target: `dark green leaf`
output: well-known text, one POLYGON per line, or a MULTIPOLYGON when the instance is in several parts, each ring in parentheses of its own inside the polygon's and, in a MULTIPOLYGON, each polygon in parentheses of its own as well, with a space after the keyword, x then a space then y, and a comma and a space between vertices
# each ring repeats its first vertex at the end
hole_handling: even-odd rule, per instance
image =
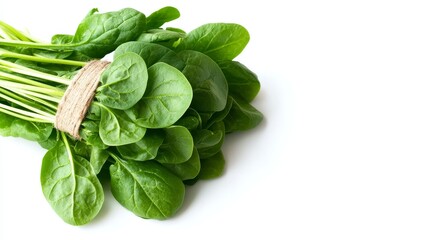
POLYGON ((221 176, 224 170, 225 164, 225 160, 222 152, 220 150, 219 152, 211 157, 205 159, 201 159, 201 168, 200 172, 198 176, 198 179, 212 179, 221 176))
POLYGON ((149 30, 141 35, 140 36, 137 40, 143 42, 154 43, 166 41, 175 41, 180 38, 182 38, 186 36, 186 35, 187 34, 174 31, 165 30, 161 29, 151 29, 153 30, 149 30))
POLYGON ((109 156, 108 152, 104 149, 99 148, 92 146, 90 154, 90 163, 96 174, 100 173, 101 170, 109 157, 109 156))
POLYGON ((241 63, 234 61, 222 61, 219 65, 223 72, 225 76, 228 83, 229 90, 229 94, 235 96, 239 97, 248 102, 250 102, 255 98, 258 93, 260 89, 260 83, 255 73, 254 73, 241 63))
POLYGON ((189 130, 193 130, 199 128, 201 128, 202 124, 202 121, 200 116, 198 112, 195 110, 191 108, 189 108, 186 112, 174 125, 178 125, 186 127, 189 130))
POLYGON ((194 147, 193 153, 190 159, 183 163, 175 164, 162 164, 171 171, 177 176, 181 178, 183 180, 187 180, 195 178, 199 173, 200 169, 200 158, 198 154, 198 151, 194 147))
POLYGON ((159 162, 164 163, 169 163, 173 164, 182 163, 188 160, 192 155, 194 145, 192 136, 190 132, 184 127, 180 126, 172 126, 164 129, 165 135, 164 140, 158 151, 158 154, 155 159, 159 162))
POLYGON ((20 137, 32 141, 37 141, 41 142, 47 140, 51 134, 53 129, 53 125, 48 123, 42 123, 32 122, 20 119, 1 112, 0 113, 0 135, 5 136, 20 137))
POLYGON ((153 29, 161 27, 164 23, 172 21, 180 17, 180 12, 176 8, 169 6, 160 9, 154 12, 147 17, 147 29, 153 29))
POLYGON ((139 126, 132 121, 123 111, 110 109, 103 107, 101 110, 101 118, 99 127, 99 131, 100 137, 104 144, 111 146, 117 146, 129 144, 136 142, 143 138, 146 131, 146 128, 139 126))
POLYGON ((207 158, 212 156, 221 150, 224 141, 225 133, 225 128, 224 123, 221 121, 216 123, 209 129, 202 129, 197 131, 193 134, 194 144, 198 151, 200 158, 207 158))
POLYGON ((57 145, 48 151, 43 159, 41 175, 42 190, 49 203, 58 215, 66 222, 73 225, 82 225, 88 223, 97 215, 101 208, 104 200, 104 193, 101 185, 96 175, 89 162, 84 158, 74 155, 70 147, 67 142, 59 141, 57 145))
POLYGON ((185 49, 198 51, 210 56, 214 61, 231 60, 240 54, 250 40, 250 36, 247 30, 241 25, 230 23, 210 23, 201 26, 188 33, 179 46, 178 49, 185 49))
POLYGON ((192 102, 192 107, 198 111, 209 112, 220 111, 224 109, 227 101, 228 87, 224 74, 217 64, 209 57, 197 51, 186 50, 178 53, 178 54, 186 64, 185 68, 182 71, 192 86, 194 95, 192 102))
POLYGON ((59 131, 55 129, 53 129, 50 135, 47 139, 42 141, 38 141, 39 145, 44 148, 48 150, 54 147, 59 140, 59 131))
POLYGON ((142 162, 130 161, 126 161, 116 158, 116 163, 110 166, 112 194, 119 203, 132 212, 137 215, 144 218, 161 219, 165 219, 173 216, 181 206, 184 200, 185 188, 180 178, 176 176, 157 162, 149 161, 142 162))
POLYGON ((124 53, 129 52, 133 52, 141 56, 145 61, 148 67, 149 67, 158 62, 164 62, 170 65, 175 67, 181 71, 185 65, 183 61, 179 58, 175 52, 168 48, 159 44, 143 42, 128 42, 119 46, 115 51, 114 55, 115 57, 124 53))
POLYGON ((134 107, 127 111, 131 118, 139 125, 148 128, 163 128, 171 125, 177 121, 187 110, 192 100, 192 88, 185 76, 180 71, 169 65, 161 62, 155 64, 148 69, 149 75, 148 85, 145 93, 143 97, 134 107))
POLYGON ((251 105, 248 103, 238 98, 234 98, 232 106, 228 114, 224 120, 225 126, 225 130, 227 133, 237 131, 243 131, 251 129, 257 126, 263 119, 263 114, 251 105))
POLYGON ((101 82, 101 86, 97 90, 96 98, 104 105, 111 108, 125 110, 135 105, 142 97, 145 91, 147 85, 148 75, 146 65, 143 59, 138 55, 132 52, 128 52, 115 57, 113 61, 102 74, 100 82, 101 82))
POLYGON ((126 8, 118 11, 96 14, 97 10, 93 10, 79 25, 71 43, 67 44, 86 55, 96 58, 100 58, 111 52, 121 44, 125 42, 131 41, 136 39, 146 27, 146 20, 144 15, 138 11, 130 8, 126 8))
POLYGON ((118 146, 117 149, 123 159, 129 160, 142 161, 154 159, 157 156, 159 147, 160 147, 164 139, 164 131, 160 130, 148 130, 143 138, 139 141, 128 145, 118 146))
MULTIPOLYGON (((99 130, 100 121, 99 120, 95 120, 85 119, 81 126, 80 132, 79 132, 82 139, 83 139, 89 144, 98 148, 105 149, 108 147, 102 140, 100 137, 99 130)), ((101 117, 101 111, 100 113, 100 119, 101 117)))

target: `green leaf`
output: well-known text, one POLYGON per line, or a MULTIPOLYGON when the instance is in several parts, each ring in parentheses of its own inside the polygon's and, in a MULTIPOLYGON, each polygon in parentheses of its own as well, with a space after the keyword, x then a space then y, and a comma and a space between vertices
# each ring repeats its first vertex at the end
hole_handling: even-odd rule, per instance
POLYGON ((192 100, 192 88, 185 76, 180 71, 169 65, 161 62, 152 65, 148 70, 149 74, 148 86, 142 99, 131 109, 127 110, 127 114, 139 125, 148 128, 162 128, 170 126, 178 120, 187 110, 192 100))
POLYGON ((166 219, 174 215, 181 206, 184 200, 185 188, 180 178, 176 176, 157 162, 149 161, 142 162, 130 161, 125 161, 116 157, 116 163, 110 166, 111 184, 112 194, 119 203, 132 212, 137 215, 144 218, 161 219, 166 219))
POLYGON ((228 83, 229 90, 229 94, 235 96, 239 97, 247 102, 251 102, 255 98, 259 92, 260 88, 260 83, 255 73, 254 73, 241 63, 234 61, 222 61, 219 65, 223 72, 225 76, 228 83))
POLYGON ((74 35, 62 34, 55 34, 57 35, 53 35, 51 39, 51 43, 56 44, 64 44, 71 43, 73 40, 74 35))
POLYGON ((231 108, 228 114, 224 119, 225 127, 225 131, 228 133, 236 131, 243 131, 251 129, 257 126, 263 119, 263 114, 250 104, 238 98, 233 98, 233 103, 231 108))
POLYGON ((53 125, 48 123, 44 123, 32 122, 20 119, 1 112, 0 113, 0 135, 5 136, 20 137, 28 140, 33 141, 43 142, 49 138, 53 129, 53 125))
POLYGON ((191 134, 185 127, 179 126, 172 126, 164 129, 165 137, 163 142, 158 151, 158 154, 155 159, 156 160, 161 163, 169 163, 173 164, 182 163, 188 160, 192 156, 194 143, 193 144, 193 139, 191 134))
POLYGON ((177 164, 163 164, 163 167, 164 166, 174 173, 175 175, 179 177, 183 180, 187 180, 195 178, 199 174, 200 170, 200 158, 198 154, 198 152, 195 147, 192 154, 192 155, 189 160, 185 162, 177 164))
POLYGON ((180 13, 179 10, 173 7, 169 6, 160 9, 154 12, 147 17, 147 21, 146 26, 147 24, 147 29, 151 29, 160 28, 164 23, 172 21, 180 17, 180 13))
POLYGON ((196 51, 186 50, 178 53, 178 54, 186 64, 185 68, 182 71, 192 86, 194 96, 192 102, 191 106, 199 112, 209 112, 220 111, 224 109, 227 101, 228 87, 224 74, 217 64, 211 58, 204 54, 196 51))
POLYGON ((51 206, 60 217, 66 222, 73 225, 82 225, 88 223, 97 215, 101 208, 104 201, 104 193, 101 185, 93 169, 87 160, 74 154, 66 139, 65 142, 59 141, 55 147, 49 150, 43 158, 41 174, 41 179, 42 189, 45 197, 51 206))
POLYGON ((56 145, 59 140, 59 131, 55 129, 53 129, 50 135, 47 139, 40 141, 38 141, 39 145, 43 148, 48 150, 52 148, 56 145))
POLYGON ((132 52, 129 52, 118 55, 102 74, 100 82, 101 82, 101 86, 97 90, 96 99, 104 105, 111 108, 124 110, 134 106, 142 97, 145 91, 147 85, 148 75, 146 65, 143 59, 138 55, 132 52))
POLYGON ((224 141, 225 133, 225 128, 224 123, 221 121, 216 123, 209 129, 202 129, 194 132, 193 134, 194 144, 198 151, 200 158, 206 158, 210 157, 214 155, 221 150, 224 141))
POLYGON ((176 41, 177 39, 185 37, 187 35, 184 33, 161 29, 153 29, 146 32, 144 32, 137 40, 139 41, 151 43, 163 42, 168 41, 176 41))
POLYGON ((92 146, 90 154, 90 163, 96 174, 99 174, 104 165, 109 157, 109 156, 108 152, 104 149, 98 148, 94 146, 92 146))
POLYGON ((146 129, 134 123, 123 111, 110 109, 103 107, 101 109, 101 118, 99 126, 99 133, 103 143, 109 146, 117 146, 129 144, 139 141, 145 135, 146 129))
MULTIPOLYGON (((100 125, 100 121, 98 120, 91 120, 87 118, 86 118, 82 124, 79 132, 81 137, 89 144, 95 147, 103 149, 109 148, 108 147, 102 140, 99 133, 100 125)), ((100 111, 100 119, 101 117, 101 109, 100 111)))
POLYGON ((128 42, 121 45, 116 49, 114 53, 114 57, 115 57, 127 52, 133 52, 141 56, 145 61, 148 67, 149 67, 158 62, 164 62, 181 70, 183 69, 185 65, 183 61, 179 58, 175 52, 168 48, 159 44, 143 42, 128 42))
POLYGON ((116 147, 117 149, 123 159, 130 160, 140 161, 144 161, 153 159, 157 156, 159 148, 164 140, 164 131, 160 130, 148 130, 145 135, 140 141, 130 144, 116 147))
POLYGON ((179 50, 187 49, 201 52, 209 56, 215 61, 232 60, 241 53, 249 41, 250 40, 250 36, 247 30, 242 25, 231 23, 210 23, 201 26, 188 33, 181 43, 178 47, 179 50))
POLYGON ((222 111, 216 112, 209 116, 205 122, 206 123, 204 126, 205 128, 209 128, 214 124, 218 122, 223 121, 226 116, 228 115, 233 103, 233 97, 229 96, 228 97, 227 102, 225 107, 222 111))
POLYGON ((212 179, 221 176, 224 170, 225 164, 225 160, 222 151, 219 151, 219 152, 209 158, 201 159, 201 169, 199 174, 197 178, 200 179, 212 179))
POLYGON ((197 111, 191 108, 189 108, 186 112, 174 125, 178 125, 183 126, 190 130, 194 130, 198 128, 201 128, 202 124, 202 120, 201 117, 197 111))
POLYGON ((146 20, 145 15, 138 11, 131 8, 127 8, 117 11, 98 14, 96 9, 91 12, 79 25, 71 43, 65 45, 65 46, 70 45, 76 50, 91 57, 100 58, 116 49, 122 43, 134 40, 143 32, 146 26, 146 20))

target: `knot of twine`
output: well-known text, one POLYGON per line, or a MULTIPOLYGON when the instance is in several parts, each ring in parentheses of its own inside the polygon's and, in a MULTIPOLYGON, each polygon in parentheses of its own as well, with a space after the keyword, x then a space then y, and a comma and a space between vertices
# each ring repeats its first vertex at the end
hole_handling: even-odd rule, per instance
POLYGON ((54 125, 56 129, 69 134, 76 139, 80 140, 81 138, 79 132, 81 124, 91 104, 98 86, 100 77, 105 68, 111 63, 107 61, 95 60, 86 64, 72 79, 65 93, 59 103, 55 117, 55 121, 54 125))

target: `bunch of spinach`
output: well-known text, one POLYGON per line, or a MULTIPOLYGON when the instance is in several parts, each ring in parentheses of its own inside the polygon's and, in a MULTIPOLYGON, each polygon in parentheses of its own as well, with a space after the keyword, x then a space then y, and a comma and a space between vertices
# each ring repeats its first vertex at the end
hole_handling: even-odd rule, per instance
POLYGON ((174 215, 183 203, 186 184, 193 184, 201 179, 211 179, 221 175, 225 164, 222 147, 226 134, 253 128, 261 122, 263 115, 250 104, 260 90, 260 84, 256 75, 244 65, 234 60, 244 49, 250 38, 246 29, 238 24, 220 23, 205 24, 187 33, 179 28, 161 28, 164 24, 177 18, 181 15, 175 7, 165 7, 146 17, 143 13, 130 8, 99 14, 95 8, 80 23, 74 35, 56 34, 50 43, 39 42, 4 22, 0 22, 0 135, 19 137, 38 142, 48 150, 42 161, 41 180, 43 193, 54 210, 67 223, 77 225, 88 224, 97 214, 103 205, 104 193, 100 178, 108 174, 113 195, 120 204, 142 218, 165 219, 174 215), (90 60, 100 58, 114 51, 112 63, 103 71, 94 99, 80 128, 81 139, 76 139, 53 128, 57 107, 70 81, 80 68, 86 65, 90 60))

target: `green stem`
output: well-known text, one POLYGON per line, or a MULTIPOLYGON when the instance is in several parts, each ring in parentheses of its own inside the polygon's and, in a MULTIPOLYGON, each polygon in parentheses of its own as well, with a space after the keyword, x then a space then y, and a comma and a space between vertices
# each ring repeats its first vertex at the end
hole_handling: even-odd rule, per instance
POLYGON ((5 87, 3 88, 5 88, 19 94, 23 96, 27 95, 36 97, 37 98, 38 98, 49 101, 56 103, 59 103, 61 99, 61 98, 50 96, 44 94, 40 94, 35 92, 19 89, 12 89, 5 87))
POLYGON ((43 119, 39 119, 22 115, 14 112, 9 111, 0 107, 0 112, 2 112, 8 115, 24 120, 33 122, 50 123, 52 122, 44 120, 43 119))
POLYGON ((36 81, 26 78, 11 74, 1 71, 3 69, 0 65, 0 79, 3 78, 3 80, 11 80, 30 85, 53 90, 55 91, 59 89, 58 88, 36 81))
POLYGON ((24 110, 13 107, 0 103, 0 109, 1 109, 18 114, 19 115, 28 117, 33 118, 33 119, 50 123, 54 123, 55 116, 50 116, 50 117, 38 114, 24 110))
POLYGON ((0 39, 0 45, 4 46, 19 47, 35 48, 40 49, 48 49, 67 50, 73 50, 73 47, 78 46, 77 44, 57 44, 45 43, 33 42, 14 40, 10 40, 0 39))
POLYGON ((3 49, 0 49, 0 56, 4 57, 17 58, 19 59, 31 61, 45 63, 59 64, 66 65, 78 66, 82 67, 86 65, 86 62, 85 62, 70 60, 61 59, 49 58, 41 56, 34 56, 23 54, 11 52, 3 49))
POLYGON ((10 90, 15 92, 15 89, 22 90, 27 90, 39 93, 42 93, 51 96, 57 96, 61 97, 64 95, 64 91, 57 88, 57 89, 46 88, 42 87, 19 83, 2 80, 0 78, 0 87, 6 88, 10 90))
POLYGON ((35 113, 48 117, 53 117, 53 115, 49 113, 47 113, 40 109, 32 106, 23 102, 8 96, 2 93, 0 93, 0 98, 2 98, 7 101, 14 103, 35 113))
POLYGON ((23 94, 21 95, 16 94, 3 88, 0 88, 0 93, 6 94, 6 95, 24 103, 30 105, 32 105, 39 108, 40 109, 44 109, 48 112, 54 114, 55 114, 57 107, 54 105, 48 102, 41 99, 23 94))
POLYGON ((8 61, 2 60, 0 58, 0 65, 3 65, 5 69, 14 72, 29 76, 40 78, 45 80, 54 82, 62 84, 68 86, 70 82, 70 80, 68 79, 45 73, 29 68, 8 61))

